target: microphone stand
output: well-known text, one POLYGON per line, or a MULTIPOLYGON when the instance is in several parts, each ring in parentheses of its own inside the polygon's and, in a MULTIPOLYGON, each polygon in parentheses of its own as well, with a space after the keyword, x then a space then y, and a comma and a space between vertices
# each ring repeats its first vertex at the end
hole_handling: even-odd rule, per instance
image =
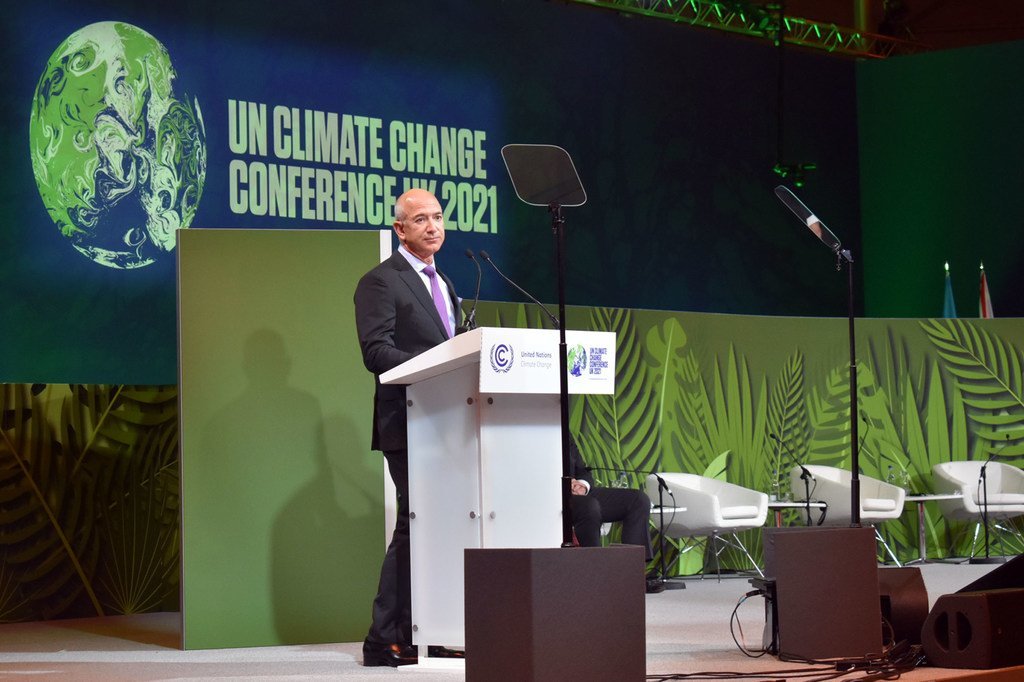
MULTIPOLYGON (((685 583, 670 583, 667 574, 667 569, 665 563, 665 527, 664 516, 665 512, 664 499, 664 492, 668 487, 664 480, 658 473, 652 472, 658 482, 659 492, 658 496, 659 512, 659 551, 660 579, 663 586, 667 589, 685 589, 685 583)), ((673 501, 673 507, 675 507, 674 499, 673 501)))
POLYGON ((991 563, 989 540, 988 498, 987 485, 987 467, 991 459, 981 467, 981 476, 983 496, 982 515, 984 530, 985 552, 984 563, 991 563))
POLYGON ((841 267, 842 261, 846 262, 848 274, 848 312, 850 367, 850 413, 852 454, 851 463, 851 527, 860 527, 861 514, 859 464, 859 447, 857 409, 857 369, 855 335, 854 283, 853 272, 853 258, 849 249, 837 250, 837 270, 841 267))
MULTIPOLYGON (((654 476, 658 482, 658 497, 659 519, 658 529, 659 533, 658 542, 660 556, 659 561, 660 572, 659 579, 666 589, 686 589, 685 583, 670 583, 667 573, 667 568, 665 564, 665 527, 664 516, 665 512, 664 499, 664 493, 667 489, 671 493, 667 484, 660 474, 655 471, 648 471, 633 469, 625 469, 635 474, 641 473, 654 476)), ((587 467, 592 470, 611 472, 620 471, 623 469, 612 469, 605 467, 587 467)), ((673 507, 676 507, 673 495, 673 507)))
POLYGON ((793 193, 780 184, 775 189, 776 196, 831 250, 835 253, 837 259, 836 268, 840 271, 845 260, 848 271, 848 312, 850 359, 850 420, 851 442, 851 527, 860 527, 861 522, 858 421, 857 423, 857 368, 856 363, 853 258, 850 249, 843 249, 838 239, 793 193))
POLYGON ((784 448, 787 453, 794 462, 802 471, 800 478, 804 481, 805 494, 806 526, 812 526, 811 506, 810 505, 811 501, 810 480, 813 478, 810 472, 796 457, 780 438, 773 433, 769 433, 769 437, 775 440, 779 443, 780 448, 784 448))
MULTIPOLYGON (((991 455, 982 466, 980 470, 980 480, 982 488, 982 502, 981 513, 984 530, 985 558, 971 557, 967 563, 974 564, 1005 563, 1005 557, 990 557, 990 550, 987 479, 987 467, 1005 446, 1005 444, 991 455)), ((1010 435, 1006 434, 1007 443, 1010 435)))

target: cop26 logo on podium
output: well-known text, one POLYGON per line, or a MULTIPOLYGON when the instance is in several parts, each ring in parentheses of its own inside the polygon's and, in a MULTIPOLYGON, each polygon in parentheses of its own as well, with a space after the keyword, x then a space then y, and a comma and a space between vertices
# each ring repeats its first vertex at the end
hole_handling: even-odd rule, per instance
POLYGON ((576 344, 567 350, 567 360, 568 370, 571 376, 578 377, 582 377, 587 368, 587 353, 585 347, 581 344, 576 344))
POLYGON ((100 265, 120 269, 142 268, 171 253, 176 245, 176 229, 188 227, 195 216, 205 180, 207 156, 204 124, 198 102, 175 94, 176 74, 166 48, 148 32, 123 22, 101 22, 85 26, 64 39, 50 57, 34 93, 29 127, 32 168, 41 197, 52 221, 77 251, 100 265))

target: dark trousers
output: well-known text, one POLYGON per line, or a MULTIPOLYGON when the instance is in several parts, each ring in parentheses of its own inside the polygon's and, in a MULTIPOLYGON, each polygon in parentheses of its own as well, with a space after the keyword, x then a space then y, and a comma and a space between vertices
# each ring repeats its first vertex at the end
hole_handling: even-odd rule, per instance
POLYGON ((572 495, 570 500, 574 530, 581 546, 600 546, 600 525, 606 522, 622 522, 622 543, 633 544, 645 547, 645 560, 650 561, 653 557, 649 529, 650 501, 646 494, 639 490, 627 488, 608 488, 594 485, 586 496, 572 495))
POLYGON ((397 519, 393 535, 382 564, 377 595, 373 602, 371 627, 366 638, 368 642, 383 644, 397 643, 403 645, 411 645, 411 607, 408 467, 407 450, 384 451, 397 497, 397 519))

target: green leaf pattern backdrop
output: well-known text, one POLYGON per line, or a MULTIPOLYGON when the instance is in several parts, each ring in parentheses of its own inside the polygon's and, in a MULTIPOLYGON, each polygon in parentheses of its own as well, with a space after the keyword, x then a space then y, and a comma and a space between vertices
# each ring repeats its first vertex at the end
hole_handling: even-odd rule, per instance
MULTIPOLYGON (((570 308, 569 326, 617 333, 617 383, 615 396, 577 396, 571 404, 570 428, 591 467, 631 472, 632 484, 642 488, 645 471, 698 473, 781 496, 789 494, 789 471, 797 458, 800 462, 849 468, 851 455, 848 321, 843 318, 782 318, 599 308, 570 308), (776 433, 786 446, 782 449, 768 435, 776 433)), ((932 465, 951 460, 984 460, 996 452, 998 460, 1019 466, 1024 458, 1024 391, 1021 360, 1024 332, 1019 320, 905 319, 861 319, 856 324, 860 465, 861 475, 895 482, 914 494, 933 493, 932 465)), ((933 503, 924 505, 928 557, 968 556, 974 537, 974 524, 947 523, 933 503)), ((881 533, 903 562, 918 557, 918 520, 911 504, 899 519, 880 525, 881 533)), ((542 317, 521 304, 497 304, 492 311, 494 325, 542 325, 542 317)), ((699 541, 681 556, 676 571, 685 575, 704 571, 703 543, 699 541)), ((1000 534, 995 550, 1014 555, 1023 550, 1019 534, 1000 534)), ((720 557, 725 568, 750 569, 749 562, 732 548, 720 557)), ((756 530, 745 532, 743 540, 758 561, 762 559, 761 533, 756 530)), ((788 524, 803 523, 800 513, 791 510, 784 515, 788 524)), ((597 478, 611 484, 606 471, 596 471, 597 478)), ((680 548, 666 543, 672 561, 680 548)), ((1019 531, 1019 519, 1009 523, 1019 531)))
MULTIPOLYGON (((617 384, 614 396, 575 396, 570 406, 570 427, 590 466, 627 471, 632 485, 643 486, 644 472, 655 470, 699 473, 784 496, 793 459, 767 435, 776 433, 801 462, 849 467, 850 450, 849 352, 847 320, 840 318, 781 318, 572 306, 566 311, 569 327, 617 333, 617 384)), ((0 622, 178 609, 179 572, 179 478, 176 386, 0 385, 0 622)), ((862 475, 904 483, 912 494, 932 492, 931 466, 942 461, 986 458, 997 451, 999 460, 1019 465, 1024 457, 1024 389, 1022 375, 1023 327, 1018 319, 968 320, 865 319, 856 321, 862 475)), ((929 557, 962 556, 970 551, 972 528, 947 523, 929 503, 925 519, 929 557)), ((493 326, 540 327, 546 323, 536 307, 512 303, 481 303, 478 320, 493 326)), ((917 557, 918 519, 909 506, 900 519, 881 525, 881 532, 903 561, 917 557)), ((698 540, 682 556, 675 571, 692 575, 704 569, 704 546, 698 540)), ((999 552, 1015 554, 1024 549, 1014 534, 1000 534, 999 552)), ((728 549, 720 558, 725 568, 749 569, 744 557, 728 549)), ((743 539, 758 560, 763 555, 759 531, 748 531, 743 539)), ((786 523, 802 523, 799 513, 787 511, 786 523)), ((672 560, 680 549, 666 544, 672 560)), ((595 472, 608 483, 608 472, 595 472)))
POLYGON ((178 609, 179 545, 178 391, 173 387, 0 384, 2 427, 0 434, 0 622, 169 610, 178 609))

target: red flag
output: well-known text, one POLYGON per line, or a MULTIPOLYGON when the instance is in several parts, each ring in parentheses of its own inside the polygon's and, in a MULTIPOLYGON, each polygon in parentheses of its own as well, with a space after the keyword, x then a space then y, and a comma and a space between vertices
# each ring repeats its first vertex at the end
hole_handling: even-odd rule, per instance
POLYGON ((983 264, 983 262, 980 267, 980 282, 979 305, 979 317, 985 319, 990 319, 994 317, 989 290, 983 264))

